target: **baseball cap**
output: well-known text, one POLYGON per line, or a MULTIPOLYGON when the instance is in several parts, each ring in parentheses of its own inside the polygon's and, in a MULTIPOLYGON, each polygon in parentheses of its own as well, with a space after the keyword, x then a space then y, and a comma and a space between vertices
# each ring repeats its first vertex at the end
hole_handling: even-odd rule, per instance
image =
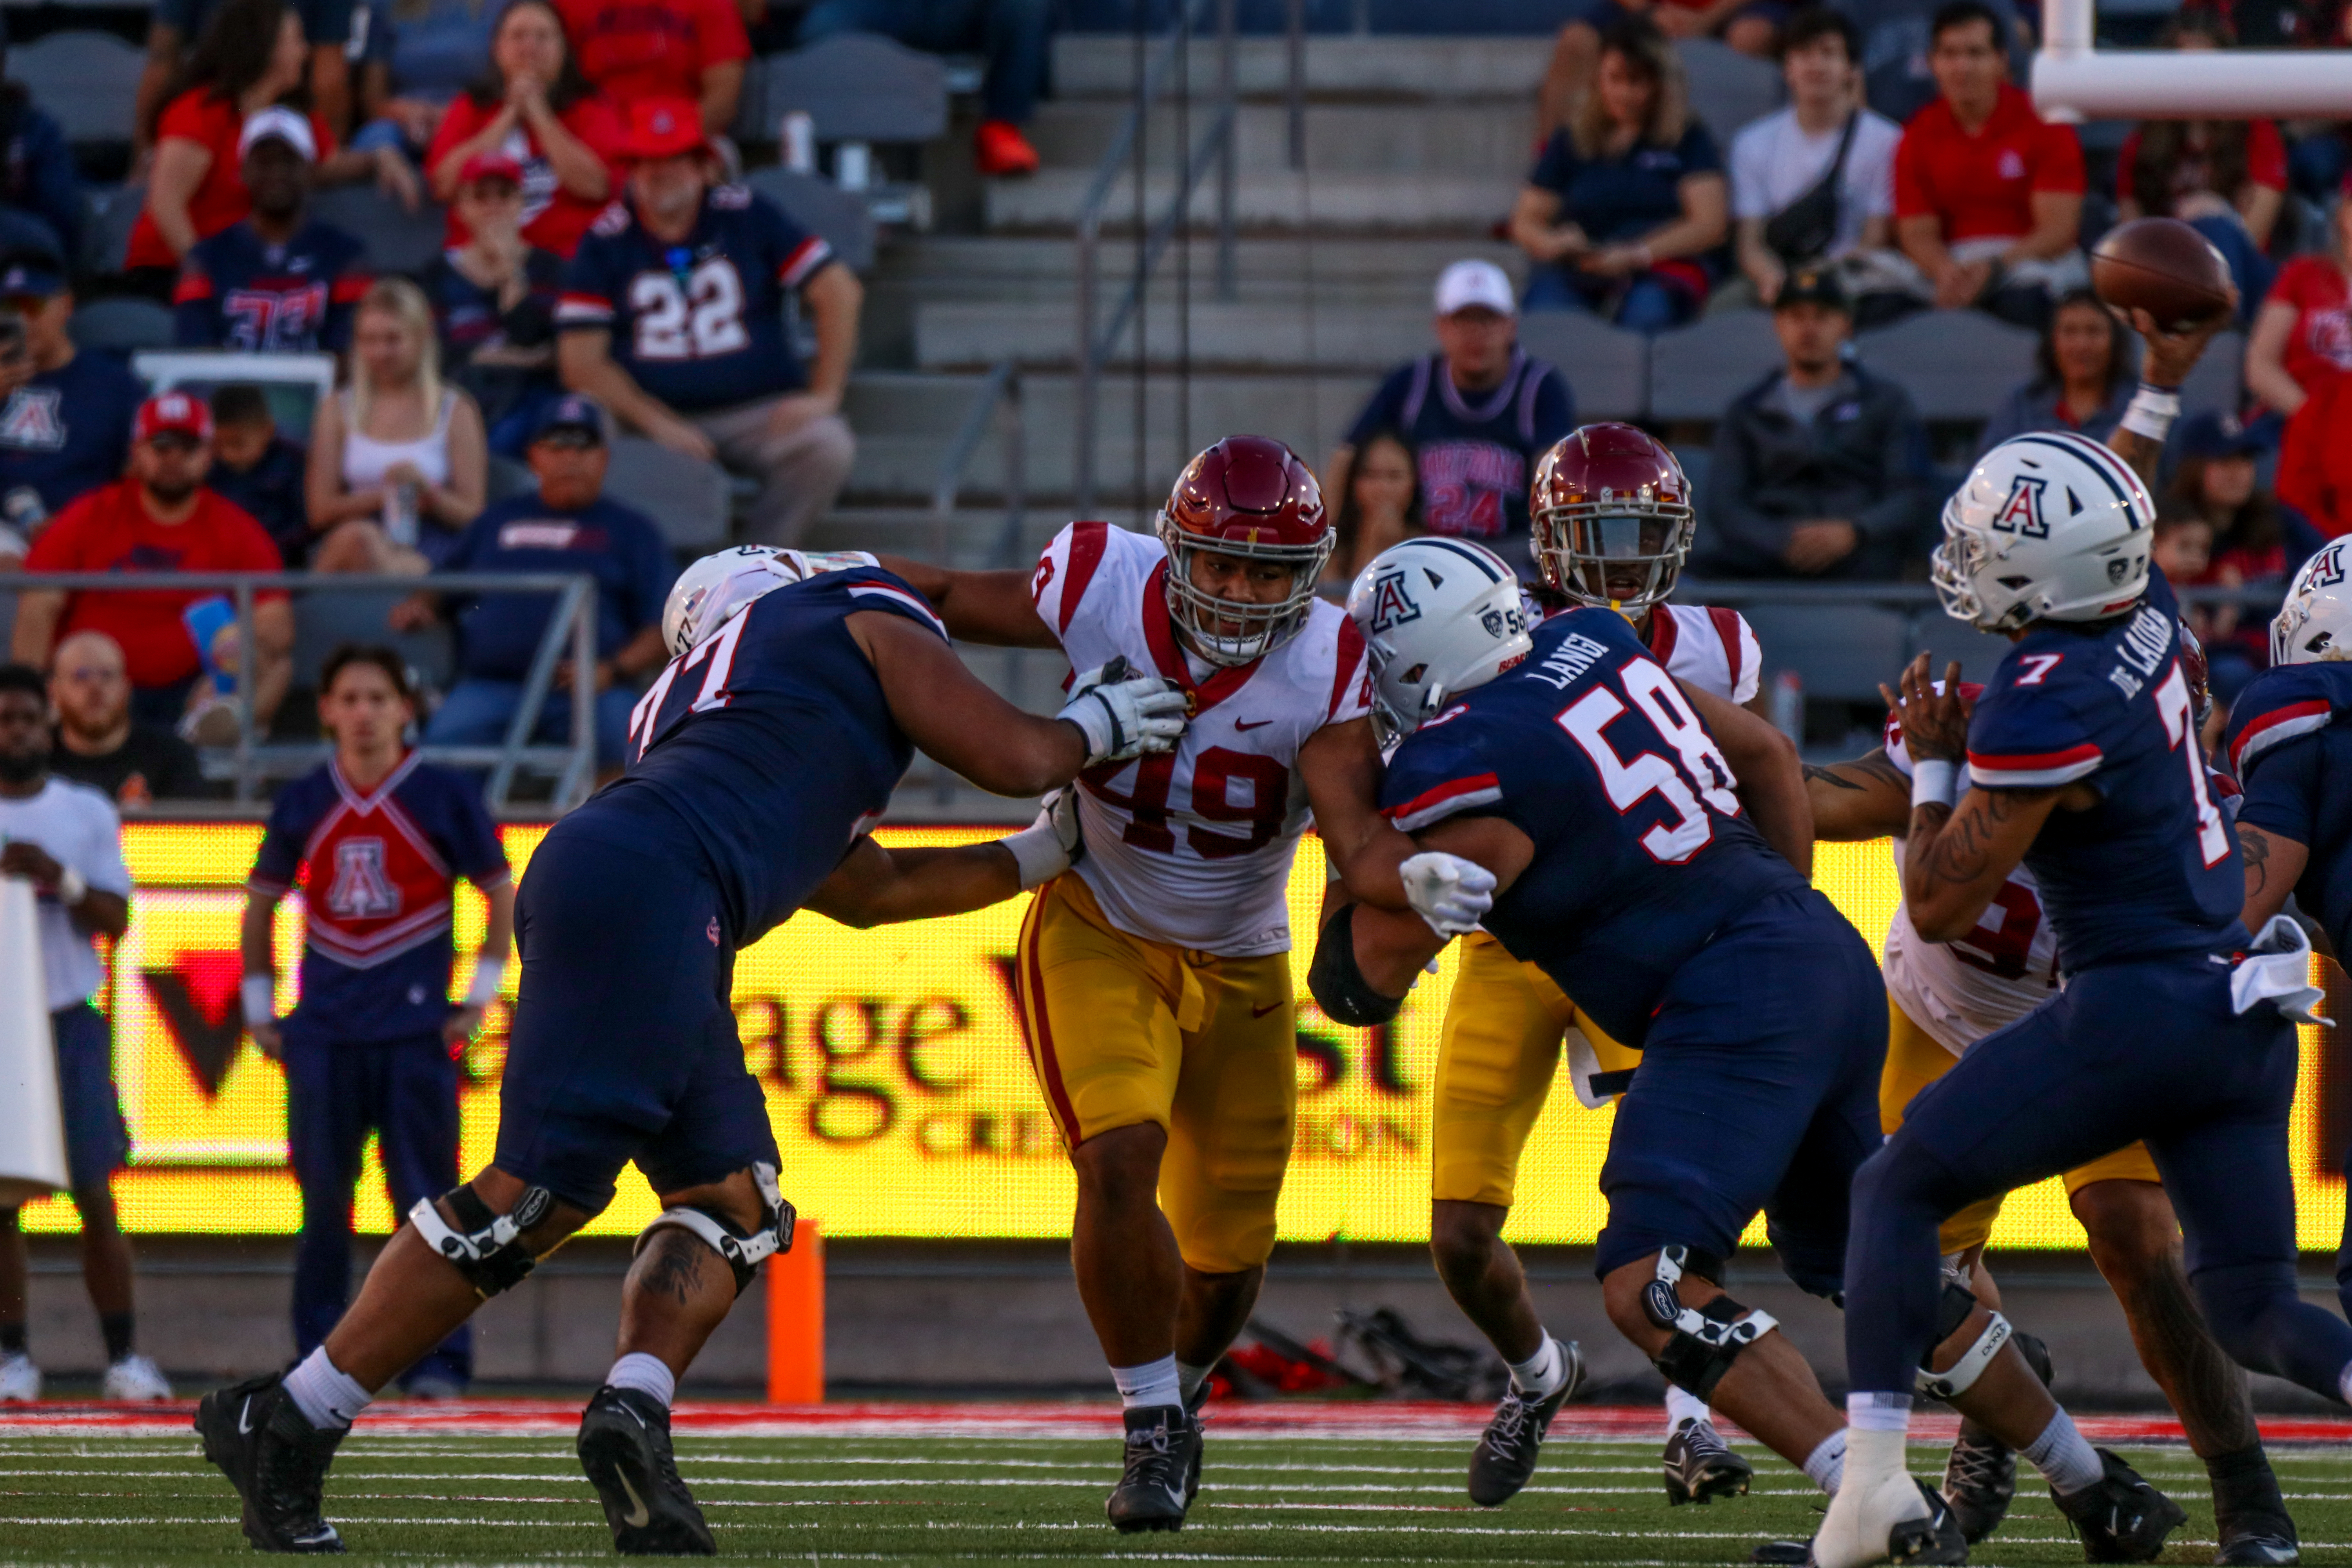
POLYGON ((1498 266, 1482 259, 1466 259, 1449 265, 1441 275, 1435 288, 1435 310, 1439 316, 1450 316, 1467 308, 1484 308, 1509 317, 1517 314, 1517 303, 1509 279, 1498 266))
POLYGON ((570 393, 550 405, 535 425, 531 438, 533 442, 561 432, 572 431, 585 433, 600 445, 608 440, 604 412, 595 400, 583 395, 570 393))
POLYGON ((1802 303, 1809 303, 1849 314, 1853 311, 1851 302, 1835 271, 1826 268, 1806 268, 1789 274, 1774 301, 1775 310, 1802 303))
POLYGON ((205 401, 186 392, 173 390, 152 395, 140 407, 136 416, 134 437, 144 442, 164 434, 175 433, 189 436, 199 441, 210 441, 214 432, 212 417, 205 401))
POLYGON ((460 184, 471 184, 478 181, 502 179, 520 185, 524 173, 521 162, 503 151, 492 150, 476 153, 467 159, 459 170, 460 184))
POLYGON ((308 163, 317 162, 318 151, 312 128, 305 117, 283 106, 269 106, 256 111, 244 120, 238 141, 238 154, 241 158, 260 142, 272 138, 286 142, 308 163))
POLYGON ((2266 450, 2269 444, 2235 416, 2225 412, 2208 410, 2183 421, 2178 433, 2181 456, 2204 459, 2229 457, 2251 457, 2266 450))
POLYGON ((18 249, 0 257, 0 298, 49 298, 64 291, 68 285, 61 264, 54 255, 40 250, 18 249))
POLYGON ((644 159, 668 157, 710 149, 703 130, 698 104, 686 98, 656 97, 636 100, 628 106, 627 125, 620 153, 625 157, 644 159))

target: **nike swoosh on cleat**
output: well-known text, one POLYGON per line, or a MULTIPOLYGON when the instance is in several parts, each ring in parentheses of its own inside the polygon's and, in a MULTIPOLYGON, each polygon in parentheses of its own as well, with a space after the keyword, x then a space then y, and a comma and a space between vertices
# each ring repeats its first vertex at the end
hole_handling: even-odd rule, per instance
POLYGON ((241 1405, 237 1429, 240 1435, 249 1434, 252 1429, 250 1425, 249 1416, 251 1396, 247 1395, 241 1405))
POLYGON ((632 1528, 642 1528, 649 1522, 650 1515, 647 1506, 638 1496, 625 1472, 615 1469, 615 1476, 633 1507, 623 1514, 623 1524, 632 1528))

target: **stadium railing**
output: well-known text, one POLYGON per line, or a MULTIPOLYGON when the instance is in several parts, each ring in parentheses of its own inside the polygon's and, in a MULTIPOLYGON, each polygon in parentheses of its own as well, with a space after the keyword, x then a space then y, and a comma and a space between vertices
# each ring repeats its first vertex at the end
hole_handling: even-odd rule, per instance
POLYGON ((242 673, 255 668, 253 616, 257 594, 280 589, 292 595, 434 592, 459 596, 490 593, 553 595, 557 601, 526 677, 521 699, 500 745, 420 746, 426 759, 462 768, 489 770, 485 796, 493 811, 506 807, 517 776, 526 773, 556 780, 551 806, 558 815, 584 799, 595 778, 594 703, 572 702, 570 741, 560 746, 531 743, 568 643, 574 691, 595 690, 595 605, 593 579, 583 574, 448 573, 425 577, 370 574, 320 575, 304 573, 33 573, 0 574, 0 593, 8 595, 12 621, 18 594, 42 590, 113 593, 214 591, 232 600, 239 675, 233 700, 238 729, 234 745, 200 751, 207 776, 230 782, 236 803, 253 802, 263 781, 295 777, 326 758, 329 744, 271 742, 256 733, 252 684, 242 673))

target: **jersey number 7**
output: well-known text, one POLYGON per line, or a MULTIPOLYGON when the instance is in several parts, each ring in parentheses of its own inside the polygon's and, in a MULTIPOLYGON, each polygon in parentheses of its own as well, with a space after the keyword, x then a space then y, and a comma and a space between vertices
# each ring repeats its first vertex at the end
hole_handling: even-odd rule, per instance
POLYGON ((2205 868, 2218 865, 2230 852, 2230 839, 2221 814, 2213 802, 2208 784, 2203 752, 2194 734, 2194 707, 2180 664, 2176 660, 2154 693, 2171 750, 2183 752, 2189 774, 2198 829, 2198 842, 2205 868))
MULTIPOLYGON (((1675 821, 1651 826, 1638 840, 1653 858, 1663 864, 1682 864, 1710 842, 1713 829, 1701 800, 1727 816, 1737 816, 1742 809, 1731 787, 1737 783, 1727 761, 1670 673, 1653 661, 1635 658, 1614 673, 1628 700, 1678 759, 1673 762, 1655 750, 1643 750, 1629 760, 1622 755, 1604 731, 1629 711, 1626 702, 1605 684, 1598 685, 1558 715, 1556 721, 1589 756, 1612 805, 1623 815, 1654 794, 1675 815, 1675 821)), ((1628 735, 1634 745, 1643 738, 1628 735)))

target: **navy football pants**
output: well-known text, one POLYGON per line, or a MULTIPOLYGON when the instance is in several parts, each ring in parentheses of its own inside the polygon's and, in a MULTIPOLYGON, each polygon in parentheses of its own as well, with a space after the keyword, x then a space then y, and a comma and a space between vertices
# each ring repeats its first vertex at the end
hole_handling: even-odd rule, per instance
POLYGON ((2352 1356, 2352 1325, 2296 1296, 2294 1206, 2286 1135, 2298 1060, 2294 1027, 2265 1003, 2242 1016, 2231 1012, 2227 967, 2201 956, 2099 967, 2071 977, 2060 995, 2029 1016, 1976 1044, 1951 1070, 1913 1100, 1902 1128, 1864 1168, 1854 1187, 1846 1309, 1847 1370, 1855 1391, 1910 1394, 1918 1362, 1930 1347, 1941 1287, 1937 1227, 1960 1207, 2075 1167, 2142 1138, 2149 1146, 2184 1232, 2187 1268, 2215 1337, 2240 1363, 2339 1399, 2338 1379, 2352 1356))
MULTIPOLYGON (((419 1199, 436 1196, 457 1184, 459 1151, 458 1068, 438 1033, 373 1044, 353 1044, 314 1038, 299 1029, 288 1031, 285 1058, 288 1083, 289 1152, 304 1204, 302 1227, 297 1246, 292 1310, 298 1353, 308 1355, 331 1331, 349 1303, 353 1194, 368 1135, 375 1132, 396 1226, 419 1199)), ((463 1325, 402 1376, 403 1384, 426 1376, 465 1384, 473 1373, 469 1328, 463 1325)))
POLYGON ((1729 925, 1675 975, 1654 1018, 1636 1072, 1618 1108, 1600 1184, 1609 1203, 1609 1218, 1595 1252, 1597 1276, 1676 1244, 1728 1259, 1748 1223, 1761 1209, 1784 1270, 1804 1290, 1827 1298, 1838 1293, 1846 1254, 1847 1200, 1855 1172, 1881 1142, 1876 1100, 1887 1030, 1884 985, 1869 947, 1824 896, 1811 889, 1772 896, 1729 925))

